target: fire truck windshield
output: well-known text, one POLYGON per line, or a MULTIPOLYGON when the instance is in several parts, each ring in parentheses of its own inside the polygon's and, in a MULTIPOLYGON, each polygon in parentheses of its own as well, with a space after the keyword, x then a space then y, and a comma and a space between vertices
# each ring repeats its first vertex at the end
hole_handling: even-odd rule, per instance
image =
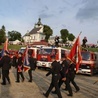
POLYGON ((25 49, 20 49, 19 52, 24 53, 25 49))
POLYGON ((39 54, 56 54, 56 53, 55 49, 40 49, 39 52, 39 54))
POLYGON ((82 57, 82 60, 90 60, 90 53, 88 52, 83 52, 81 53, 82 57))

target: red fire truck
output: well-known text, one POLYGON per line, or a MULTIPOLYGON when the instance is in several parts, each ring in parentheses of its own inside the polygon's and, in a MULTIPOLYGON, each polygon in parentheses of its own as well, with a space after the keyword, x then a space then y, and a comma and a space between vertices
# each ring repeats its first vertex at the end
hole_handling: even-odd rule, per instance
MULTIPOLYGON (((31 47, 27 49, 29 50, 27 51, 31 51, 32 52, 32 56, 35 58, 37 58, 37 49, 39 48, 35 47, 31 47)), ((24 53, 26 48, 27 47, 21 47, 19 51, 19 52, 24 53)))
POLYGON ((83 51, 81 52, 82 58, 82 60, 79 68, 79 72, 78 73, 84 74, 93 75, 93 74, 98 72, 98 53, 91 52, 87 51, 83 51))
POLYGON ((55 47, 54 48, 52 47, 42 47, 38 49, 37 54, 37 67, 40 68, 50 68, 51 66, 52 61, 51 60, 51 55, 55 55, 56 56, 56 60, 59 61, 61 60, 61 55, 65 53, 68 54, 69 52, 69 50, 68 49, 57 47, 59 48, 55 47))

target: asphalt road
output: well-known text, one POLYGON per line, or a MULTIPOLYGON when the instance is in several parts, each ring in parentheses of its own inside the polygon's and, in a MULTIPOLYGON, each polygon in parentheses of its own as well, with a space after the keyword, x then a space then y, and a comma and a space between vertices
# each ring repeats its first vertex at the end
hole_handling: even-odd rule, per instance
MULTIPOLYGON (((94 84, 95 81, 98 80, 98 75, 93 76, 81 75, 76 75, 76 76, 75 80, 77 84, 80 88, 80 91, 76 93, 75 92, 75 88, 73 86, 72 84, 73 94, 73 98, 98 98, 98 83, 94 84)), ((51 80, 51 76, 47 77, 44 75, 48 72, 47 71, 40 69, 41 70, 36 70, 38 71, 34 72, 34 81, 38 86, 40 90, 40 91, 45 92, 48 88, 51 80)), ((64 83, 61 88, 61 92, 63 96, 64 97, 68 98, 67 93, 68 95, 68 92, 63 90, 64 86, 65 87, 64 83)), ((54 98, 57 96, 53 94, 50 94, 51 97, 49 98, 54 98)))
MULTIPOLYGON (((22 82, 18 83, 15 83, 16 73, 16 71, 13 67, 11 71, 10 70, 11 85, 8 84, 4 86, 0 85, 0 98, 44 98, 43 93, 44 91, 45 93, 48 88, 50 84, 51 80, 51 75, 47 77, 44 75, 48 72, 42 69, 35 69, 37 70, 33 72, 33 82, 31 83, 28 82, 28 73, 25 72, 24 74, 25 76, 25 80, 22 84, 22 82)), ((98 75, 93 76, 81 75, 76 75, 76 76, 75 80, 79 87, 80 87, 80 91, 76 93, 75 92, 75 88, 71 84, 73 91, 73 98, 98 98, 98 83, 94 84, 93 84, 97 79, 98 81, 98 75)), ((71 98, 67 96, 68 92, 61 89, 65 88, 64 87, 64 83, 60 89, 63 97, 64 98, 71 98)), ((58 98, 57 95, 55 95, 51 93, 50 92, 49 98, 58 98)), ((0 81, 1 83, 1 78, 0 81)))

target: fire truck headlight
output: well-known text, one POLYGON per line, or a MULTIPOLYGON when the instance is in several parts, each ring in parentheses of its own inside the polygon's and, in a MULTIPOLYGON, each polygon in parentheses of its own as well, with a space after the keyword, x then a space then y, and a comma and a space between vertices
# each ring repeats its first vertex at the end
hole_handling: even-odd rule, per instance
POLYGON ((90 66, 87 66, 87 68, 90 68, 90 66))
POLYGON ((49 66, 51 66, 51 63, 49 63, 49 66))
POLYGON ((37 62, 37 66, 40 66, 42 64, 39 62, 37 62))

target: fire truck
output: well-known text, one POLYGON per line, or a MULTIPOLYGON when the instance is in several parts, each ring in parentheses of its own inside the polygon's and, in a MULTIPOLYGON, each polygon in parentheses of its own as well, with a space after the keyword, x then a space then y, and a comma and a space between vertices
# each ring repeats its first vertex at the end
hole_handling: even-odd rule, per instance
MULTIPOLYGON (((28 51, 31 51, 32 52, 32 56, 35 58, 37 58, 37 49, 39 48, 35 47, 30 47, 29 46, 28 51)), ((24 53, 26 48, 27 47, 21 47, 18 52, 24 53)))
POLYGON ((82 60, 79 67, 79 72, 78 73, 84 74, 93 75, 98 72, 98 53, 87 51, 83 51, 81 52, 82 60))
POLYGON ((52 63, 51 59, 51 55, 55 55, 57 61, 60 61, 61 59, 61 55, 65 53, 66 54, 70 53, 69 52, 69 50, 64 48, 58 47, 59 48, 55 47, 42 47, 38 49, 37 54, 37 67, 40 68, 46 68, 44 69, 49 68, 51 68, 51 63, 52 63))

